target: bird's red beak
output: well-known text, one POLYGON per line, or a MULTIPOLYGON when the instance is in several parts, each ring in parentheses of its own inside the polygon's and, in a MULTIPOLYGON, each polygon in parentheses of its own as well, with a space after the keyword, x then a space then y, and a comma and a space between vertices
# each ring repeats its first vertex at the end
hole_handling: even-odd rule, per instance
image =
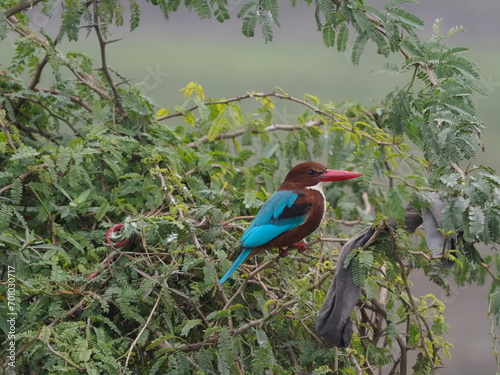
POLYGON ((351 179, 356 178, 362 176, 362 174, 357 172, 350 171, 334 170, 328 170, 319 176, 320 181, 324 182, 331 181, 339 181, 351 179))

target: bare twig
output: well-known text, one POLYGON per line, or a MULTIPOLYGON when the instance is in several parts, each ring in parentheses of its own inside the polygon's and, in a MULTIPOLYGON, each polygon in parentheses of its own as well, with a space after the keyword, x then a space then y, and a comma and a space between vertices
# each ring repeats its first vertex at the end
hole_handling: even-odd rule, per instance
POLYGON ((49 351, 66 362, 67 363, 81 372, 85 370, 85 368, 81 367, 80 367, 73 362, 69 359, 60 353, 58 352, 47 342, 46 345, 49 351))
MULTIPOLYGON (((322 125, 322 121, 318 120, 314 120, 304 124, 291 125, 275 124, 269 126, 264 129, 265 132, 284 131, 292 131, 310 127, 322 125)), ((215 140, 230 139, 235 138, 244 134, 248 130, 244 129, 241 129, 231 133, 226 133, 220 134, 213 139, 215 140)), ((205 135, 196 141, 187 144, 186 146, 191 148, 195 148, 200 144, 209 142, 210 141, 209 137, 205 135)), ((250 131, 254 134, 258 134, 263 132, 261 131, 253 129, 250 131)))
POLYGON ((26 9, 34 7, 36 5, 45 0, 28 0, 21 3, 17 4, 6 11, 4 13, 5 17, 8 18, 26 9))
MULTIPOLYGON (((40 168, 46 168, 47 166, 47 164, 42 164, 35 166, 31 167, 31 169, 26 172, 22 174, 17 177, 18 179, 23 180, 28 177, 34 173, 35 169, 40 168)), ((6 191, 7 191, 13 187, 13 184, 9 184, 11 185, 7 185, 0 189, 0 195, 1 195, 6 191)))
MULTIPOLYGON (((298 297, 293 297, 293 298, 280 304, 277 300, 278 305, 264 317, 259 319, 249 321, 248 323, 240 327, 231 330, 230 333, 233 336, 241 334, 256 326, 260 325, 270 320, 284 310, 294 305, 298 302, 298 297)), ((205 346, 210 346, 218 341, 218 335, 213 334, 204 341, 187 345, 177 350, 177 351, 188 352, 195 351, 205 346)), ((270 260, 252 272, 251 275, 256 274, 273 262, 276 258, 270 260)), ((307 290, 313 290, 319 287, 324 280, 323 278, 321 280, 311 285, 307 290)), ((246 284, 248 279, 247 279, 242 283, 246 284)), ((230 303, 225 305, 230 307, 230 303)), ((239 294, 238 290, 235 294, 239 294)))
MULTIPOLYGON (((424 326, 425 322, 423 322, 417 306, 416 307, 415 301, 410 288, 410 284, 407 277, 406 272, 406 268, 400 258, 395 254, 395 258, 400 268, 400 272, 406 294, 408 298, 408 301, 415 317, 415 319, 419 328, 420 334, 421 347, 423 351, 428 359, 431 365, 431 375, 435 374, 436 364, 435 366, 433 354, 430 353, 425 341, 425 331, 424 326)), ((393 249, 395 249, 395 233, 394 229, 387 225, 387 229, 389 230, 391 242, 393 243, 393 249)))
POLYGON ((252 277, 260 272, 264 269, 268 267, 271 263, 275 262, 280 256, 278 256, 265 262, 259 266, 253 271, 249 274, 247 278, 244 279, 242 283, 238 289, 233 295, 226 303, 223 309, 225 309, 229 308, 234 301, 244 290, 245 289, 248 282, 252 277))
POLYGON ((500 366, 499 353, 497 345, 499 336, 494 331, 496 326, 497 326, 494 318, 493 317, 492 306, 492 301, 494 297, 497 292, 496 293, 490 294, 489 297, 488 309, 488 313, 487 313, 491 324, 490 325, 490 329, 489 333, 492 338, 493 344, 493 351, 492 353, 495 359, 496 365, 496 369, 495 373, 498 374, 500 373, 500 366))
POLYGON ((141 330, 131 345, 127 355, 125 363, 125 367, 127 367, 133 350, 138 341, 149 324, 159 304, 161 298, 161 294, 159 294, 153 307, 148 317, 141 330))
POLYGON ((69 59, 60 51, 52 47, 48 41, 34 34, 30 29, 17 25, 17 22, 11 18, 6 20, 11 29, 19 34, 36 43, 48 53, 54 53, 58 55, 60 61, 67 62, 65 65, 78 80, 79 82, 98 94, 103 100, 112 101, 113 99, 108 93, 107 91, 100 87, 98 85, 88 74, 77 70, 69 63, 69 59))
MULTIPOLYGON (((396 333, 396 340, 400 348, 400 352, 399 365, 400 363, 399 375, 406 375, 408 358, 407 357, 407 348, 405 343, 403 339, 399 333, 396 333)), ((374 297, 372 300, 373 308, 377 309, 377 312, 381 314, 384 320, 389 324, 391 323, 387 319, 388 315, 384 305, 376 299, 374 297)), ((365 303, 365 307, 369 305, 365 303)))
MULTIPOLYGON (((332 237, 320 237, 318 240, 318 242, 331 242, 344 243, 348 242, 349 239, 348 238, 332 237)), ((315 242, 313 241, 314 242, 309 243, 309 245, 311 245, 315 242)))
MULTIPOLYGON (((78 133, 75 127, 64 117, 56 113, 49 107, 40 101, 26 96, 18 96, 21 100, 25 100, 26 101, 31 102, 41 107, 49 113, 50 115, 63 122, 76 134, 78 134, 78 133)), ((45 135, 42 129, 39 126, 39 129, 40 133, 45 135)), ((35 125, 38 126, 36 122, 35 121, 35 125)), ((10 96, 8 95, 3 95, 6 96, 10 96)))
POLYGON ((434 72, 430 66, 426 64, 419 63, 418 65, 422 67, 424 67, 423 68, 427 74, 430 82, 433 85, 431 86, 438 87, 439 85, 439 83, 437 78, 434 72))
POLYGON ((465 185, 466 183, 466 175, 465 173, 455 162, 451 161, 450 164, 453 169, 461 176, 462 180, 462 184, 465 185))
POLYGON ((114 82, 109 71, 106 58, 106 45, 115 41, 107 42, 103 37, 99 23, 98 2, 97 0, 93 4, 93 27, 95 31, 100 47, 101 63, 101 69, 109 85, 114 97, 114 99, 118 113, 121 115, 121 120, 125 120, 128 116, 126 111, 121 102, 120 96, 117 87, 114 82))
POLYGON ((367 192, 366 191, 362 193, 362 200, 365 206, 365 210, 364 211, 366 215, 370 215, 372 208, 372 207, 369 201, 369 197, 367 192))
POLYGON ((57 89, 51 88, 50 89, 46 88, 34 88, 35 91, 39 91, 52 94, 55 95, 67 96, 72 102, 79 105, 83 108, 90 113, 94 113, 94 111, 90 105, 81 98, 76 96, 70 95, 65 94, 67 93, 62 92, 57 89))
POLYGON ((10 135, 10 133, 7 126, 0 117, 0 126, 4 132, 8 146, 13 150, 16 151, 17 149, 14 144, 10 135))
POLYGON ((359 364, 358 363, 352 352, 349 353, 349 358, 354 366, 356 371, 356 374, 359 375, 363 375, 363 371, 359 364))
POLYGON ((222 226, 224 226, 234 221, 243 220, 249 220, 255 218, 254 214, 253 216, 237 216, 227 220, 221 223, 222 226))
MULTIPOLYGON (((33 89, 37 86, 40 81, 43 69, 49 61, 49 56, 51 55, 47 52, 42 60, 38 65, 37 69, 30 84, 28 85, 28 89, 33 89)), ((55 47, 64 34, 64 29, 62 28, 61 27, 56 37, 53 41, 53 47, 55 47)))
POLYGON ((298 298, 294 298, 277 307, 267 315, 265 317, 251 321, 248 323, 236 329, 232 330, 231 334, 234 336, 235 335, 241 334, 245 332, 251 328, 257 326, 266 322, 272 318, 277 315, 283 310, 294 305, 298 300, 298 298))
POLYGON ((499 277, 491 270, 490 265, 483 263, 481 263, 481 265, 492 278, 495 282, 496 282, 500 281, 500 277, 499 277))
MULTIPOLYGON (((336 126, 346 131, 354 133, 375 143, 381 146, 390 146, 401 152, 395 143, 391 142, 380 141, 369 134, 362 131, 356 128, 342 124, 335 114, 326 111, 304 100, 299 99, 283 93, 273 91, 269 93, 253 93, 224 100, 214 101, 203 103, 207 106, 221 104, 228 104, 234 102, 240 101, 254 97, 261 98, 266 98, 273 97, 278 99, 292 101, 310 109, 317 114, 327 118, 334 122, 336 126)), ((306 127, 318 126, 324 123, 322 119, 317 119, 306 124, 294 125, 271 125, 264 130, 270 132, 278 130, 294 130, 306 127)), ((158 118, 155 120, 160 121, 176 117, 184 116, 185 112, 192 112, 200 107, 195 105, 182 112, 176 112, 158 118)), ((223 139, 234 138, 244 133, 243 129, 236 132, 219 134, 215 139, 223 139)), ((200 143, 208 142, 208 138, 204 136, 197 141, 187 144, 188 147, 194 148, 200 143)), ((256 133, 257 131, 252 131, 256 133)))

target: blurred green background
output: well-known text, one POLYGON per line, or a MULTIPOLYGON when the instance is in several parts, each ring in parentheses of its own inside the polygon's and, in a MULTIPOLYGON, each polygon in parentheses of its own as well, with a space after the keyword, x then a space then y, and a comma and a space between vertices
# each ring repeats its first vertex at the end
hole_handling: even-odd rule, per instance
MULTIPOLYGON (((384 99, 387 93, 408 82, 410 73, 398 76, 380 72, 386 59, 374 55, 373 49, 365 52, 358 67, 351 66, 349 52, 339 53, 333 48, 325 48, 314 20, 314 8, 303 5, 291 8, 288 1, 280 1, 280 28, 274 28, 274 42, 265 44, 260 35, 250 39, 241 35, 241 21, 235 16, 243 4, 242 0, 228 1, 232 19, 222 24, 214 20, 199 20, 194 12, 181 11, 166 21, 159 10, 143 1, 139 1, 142 7, 141 25, 131 34, 126 26, 111 30, 111 38, 125 39, 108 46, 108 64, 135 83, 161 108, 169 108, 183 101, 179 90, 192 80, 202 84, 208 96, 216 98, 242 95, 249 91, 271 91, 277 86, 294 96, 302 97, 305 92, 318 96, 324 102, 330 100, 336 104, 352 99, 371 106, 384 99)), ((486 148, 471 164, 486 164, 500 171, 500 129, 496 120, 500 113, 500 26, 498 22, 500 4, 499 0, 483 0, 474 2, 462 0, 422 0, 421 4, 406 4, 405 9, 413 12, 425 21, 425 28, 420 32, 424 40, 431 36, 434 20, 441 17, 443 33, 455 26, 463 25, 467 31, 452 37, 450 44, 470 47, 467 58, 478 65, 484 89, 491 95, 475 98, 480 117, 488 127, 483 137, 486 148)), ((452 360, 439 373, 445 375, 496 374, 496 364, 493 354, 493 340, 490 334, 491 324, 487 315, 487 287, 452 288, 452 294, 448 296, 421 277, 413 277, 415 292, 422 294, 433 292, 446 303, 446 315, 452 330, 448 337, 455 347, 452 360)), ((96 59, 99 55, 98 45, 94 34, 82 30, 78 44, 65 42, 60 46, 63 51, 80 50, 96 59)), ((50 35, 55 35, 59 19, 46 19, 38 13, 33 19, 33 27, 42 28, 50 35)), ((8 68, 8 62, 12 54, 12 38, 0 42, 0 70, 8 68)), ((294 123, 295 108, 285 105, 280 107, 276 121, 280 123, 294 123)), ((366 1, 375 6, 383 6, 383 1, 366 1)), ((390 61, 400 63, 402 59, 394 55, 390 61)), ((483 247, 482 252, 492 251, 487 247, 483 247)), ((50 85, 50 81, 44 80, 42 85, 50 85)))

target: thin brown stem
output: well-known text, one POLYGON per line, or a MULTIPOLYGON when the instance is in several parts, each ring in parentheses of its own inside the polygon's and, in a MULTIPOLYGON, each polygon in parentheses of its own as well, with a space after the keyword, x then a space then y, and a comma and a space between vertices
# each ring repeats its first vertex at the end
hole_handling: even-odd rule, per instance
MULTIPOLYGON (((47 164, 42 164, 35 166, 31 167, 31 169, 26 172, 22 174, 17 177, 18 179, 23 180, 33 174, 37 168, 46 168, 47 166, 47 164)), ((13 187, 13 184, 9 184, 11 185, 7 185, 0 189, 0 195, 7 191, 13 187)))
POLYGON ((127 367, 133 350, 138 341, 142 335, 149 324, 159 304, 161 297, 161 293, 157 298, 155 303, 148 317, 141 330, 137 336, 132 343, 128 352, 125 363, 125 367, 127 367))
POLYGON ((95 31, 99 44, 100 48, 101 64, 101 69, 106 79, 113 94, 114 99, 118 113, 121 115, 121 120, 125 120, 128 116, 126 111, 121 102, 120 96, 117 87, 114 82, 109 71, 107 63, 106 52, 106 46, 108 43, 104 38, 101 31, 99 16, 98 5, 98 0, 93 1, 93 27, 95 31))
POLYGON ((14 6, 10 8, 6 11, 4 13, 5 17, 8 18, 26 9, 34 7, 36 5, 45 0, 27 0, 14 6))
MULTIPOLYGON (((285 131, 292 131, 315 126, 318 126, 322 124, 322 121, 318 120, 314 120, 309 122, 305 124, 289 125, 278 124, 274 124, 264 128, 264 132, 285 131)), ((245 129, 241 129, 231 133, 226 133, 220 134, 213 139, 214 140, 232 139, 242 135, 248 130, 245 129)), ((209 137, 205 135, 196 141, 187 144, 187 147, 194 148, 201 144, 211 141, 209 137)), ((258 130, 253 129, 250 133, 258 134, 263 132, 258 130)))
MULTIPOLYGON (((283 93, 273 91, 269 93, 253 93, 228 99, 203 103, 207 106, 221 104, 227 104, 248 99, 253 97, 262 98, 274 97, 275 98, 294 102, 310 109, 317 114, 327 118, 335 123, 336 126, 346 131, 354 133, 375 143, 381 146, 390 146, 401 152, 394 142, 389 142, 381 141, 366 133, 354 127, 351 127, 341 123, 339 118, 334 114, 326 111, 304 100, 299 99, 283 93)), ((271 125, 263 131, 270 132, 280 130, 286 130, 290 131, 300 129, 306 127, 319 126, 325 122, 321 119, 317 119, 306 124, 292 125, 271 125)), ((192 112, 200 107, 196 105, 181 112, 176 112, 157 118, 157 122, 176 117, 184 116, 186 112, 192 112)), ((214 140, 234 138, 243 134, 244 130, 240 130, 235 132, 219 134, 214 140)), ((188 147, 195 148, 198 144, 208 142, 209 138, 205 136, 194 142, 187 144, 188 147)), ((259 133, 255 129, 254 133, 259 133)))
POLYGON ((0 126, 4 132, 8 146, 14 151, 18 150, 17 149, 13 142, 9 131, 7 126, 0 117, 0 126))
POLYGON ((85 368, 81 367, 80 367, 77 365, 72 361, 60 353, 58 352, 47 342, 46 345, 49 351, 66 362, 67 363, 81 372, 85 370, 85 368))

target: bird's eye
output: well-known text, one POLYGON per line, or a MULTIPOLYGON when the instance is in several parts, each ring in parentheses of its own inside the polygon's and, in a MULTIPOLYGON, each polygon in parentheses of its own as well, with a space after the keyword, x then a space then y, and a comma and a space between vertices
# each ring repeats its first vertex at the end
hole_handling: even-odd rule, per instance
POLYGON ((310 170, 306 173, 310 176, 313 176, 317 173, 313 170, 310 170))

